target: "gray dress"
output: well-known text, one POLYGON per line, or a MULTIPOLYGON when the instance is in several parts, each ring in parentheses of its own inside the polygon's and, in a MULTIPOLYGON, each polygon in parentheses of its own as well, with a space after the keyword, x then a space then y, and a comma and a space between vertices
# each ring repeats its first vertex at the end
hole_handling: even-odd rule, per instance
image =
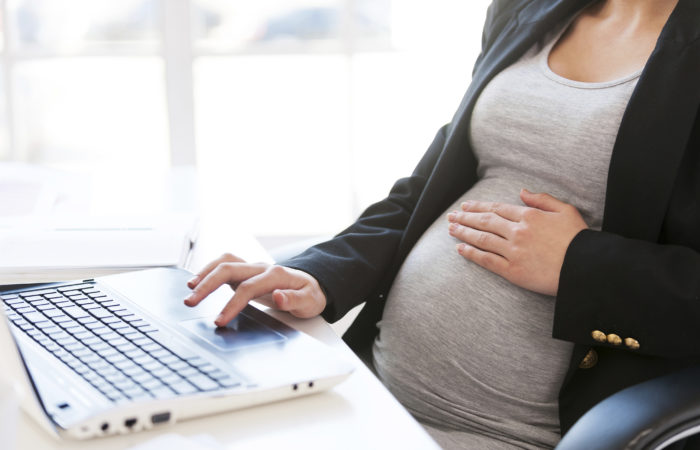
POLYGON ((583 83, 564 79, 549 70, 548 53, 560 34, 556 33, 494 78, 480 95, 474 110, 471 125, 471 142, 478 161, 479 181, 437 219, 416 244, 402 266, 389 295, 372 353, 377 373, 391 391, 445 448, 551 448, 559 441, 558 393, 568 366, 573 344, 551 338, 555 297, 537 294, 519 287, 463 258, 454 249, 459 241, 449 235, 446 214, 468 199, 521 204, 518 191, 546 192, 577 207, 590 228, 601 228, 609 161, 621 119, 640 73, 607 83, 583 83))

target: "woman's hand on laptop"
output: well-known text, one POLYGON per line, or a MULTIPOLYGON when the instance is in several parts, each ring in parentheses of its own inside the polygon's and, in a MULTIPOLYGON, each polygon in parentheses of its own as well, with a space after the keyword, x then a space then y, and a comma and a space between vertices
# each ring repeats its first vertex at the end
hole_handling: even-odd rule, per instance
POLYGON ((236 291, 214 322, 218 326, 225 326, 253 299, 276 309, 287 311, 296 317, 307 318, 319 315, 326 307, 326 298, 317 280, 306 272, 281 266, 264 263, 248 263, 230 253, 226 253, 208 265, 187 283, 193 291, 184 301, 187 306, 195 306, 223 284, 228 284, 236 291))

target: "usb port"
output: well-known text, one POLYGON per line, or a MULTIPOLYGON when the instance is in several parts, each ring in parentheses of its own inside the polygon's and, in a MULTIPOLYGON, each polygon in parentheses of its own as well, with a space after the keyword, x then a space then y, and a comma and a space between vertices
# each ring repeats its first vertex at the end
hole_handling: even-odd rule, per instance
POLYGON ((164 423, 169 421, 171 416, 170 412, 163 412, 165 413, 160 413, 152 415, 151 420, 153 424, 159 424, 164 423))

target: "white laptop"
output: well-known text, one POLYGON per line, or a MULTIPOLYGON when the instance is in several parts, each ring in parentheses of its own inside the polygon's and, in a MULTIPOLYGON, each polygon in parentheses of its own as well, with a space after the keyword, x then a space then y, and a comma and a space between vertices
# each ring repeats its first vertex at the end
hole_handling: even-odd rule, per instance
POLYGON ((17 287, 0 287, 0 295, 4 308, 0 322, 0 356, 4 365, 0 377, 20 394, 23 408, 48 431, 58 437, 82 439, 139 431, 190 418, 313 393, 328 389, 345 379, 353 371, 353 365, 337 356, 329 347, 283 324, 250 304, 227 327, 217 328, 212 322, 232 293, 228 287, 220 288, 196 308, 185 307, 182 300, 190 292, 185 283, 193 274, 181 269, 161 268, 108 276, 95 279, 17 287))

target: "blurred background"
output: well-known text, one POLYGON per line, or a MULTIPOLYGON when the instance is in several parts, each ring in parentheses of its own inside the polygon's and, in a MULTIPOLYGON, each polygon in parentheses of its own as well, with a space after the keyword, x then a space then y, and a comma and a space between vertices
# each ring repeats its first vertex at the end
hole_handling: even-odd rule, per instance
POLYGON ((308 236, 333 234, 344 228, 369 204, 384 197, 397 177, 408 176, 440 126, 450 121, 470 81, 472 65, 479 52, 482 26, 489 0, 85 0, 5 0, 0 2, 0 161, 25 163, 62 171, 104 177, 119 193, 98 206, 110 212, 139 212, 139 199, 150 196, 154 175, 187 166, 197 172, 199 203, 233 211, 229 219, 264 241, 277 243, 308 236))

